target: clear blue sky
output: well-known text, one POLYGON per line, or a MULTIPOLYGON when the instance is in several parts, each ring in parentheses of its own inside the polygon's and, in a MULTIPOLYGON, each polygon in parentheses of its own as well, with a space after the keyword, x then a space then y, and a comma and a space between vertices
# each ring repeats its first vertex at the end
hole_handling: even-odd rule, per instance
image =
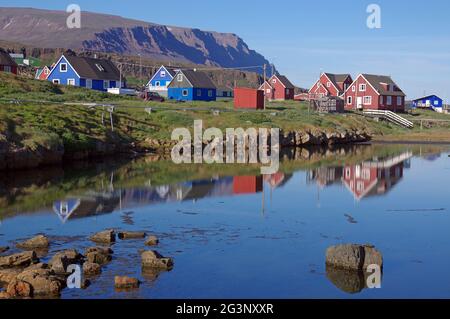
POLYGON ((201 29, 236 33, 246 41, 252 49, 256 50, 275 63, 280 72, 286 75, 297 85, 303 87, 310 87, 322 71, 338 73, 350 73, 355 76, 360 73, 388 74, 407 92, 409 98, 420 96, 425 92, 428 94, 435 93, 450 101, 450 22, 448 17, 450 13, 450 0, 423 0, 419 1, 395 0, 353 0, 341 1, 327 0, 315 1, 293 0, 197 0, 143 1, 139 0, 119 1, 95 0, 32 0, 20 0, 8 1, 0 0, 0 6, 21 6, 64 10, 69 3, 78 3, 83 10, 104 13, 109 13, 156 23, 199 28, 201 29), (368 15, 366 8, 371 2, 381 6, 382 28, 377 30, 367 29, 366 22, 368 15))

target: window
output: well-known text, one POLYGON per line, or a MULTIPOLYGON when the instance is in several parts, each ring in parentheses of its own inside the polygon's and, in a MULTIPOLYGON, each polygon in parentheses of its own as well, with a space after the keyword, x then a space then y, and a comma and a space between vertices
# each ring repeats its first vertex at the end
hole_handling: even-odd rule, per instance
POLYGON ((434 101, 434 105, 437 106, 439 105, 439 101, 434 101))
POLYGON ((380 105, 383 105, 384 103, 384 96, 380 96, 380 105))
POLYGON ((371 105, 372 103, 372 97, 370 96, 364 96, 364 100, 363 101, 364 105, 371 105))
POLYGON ((182 91, 182 96, 187 97, 188 95, 188 91, 189 90, 185 89, 183 90, 182 91))
POLYGON ((355 86, 352 86, 352 92, 355 92, 356 88, 355 86))
POLYGON ((105 70, 103 66, 101 64, 97 63, 95 64, 98 70, 102 72, 105 72, 105 70))
POLYGON ((67 85, 75 86, 75 79, 67 79, 67 85))
POLYGON ((92 89, 92 80, 91 79, 87 79, 86 82, 86 88, 92 89))
POLYGON ((197 96, 200 97, 201 97, 202 93, 201 89, 197 89, 197 96))
POLYGON ((59 85, 60 84, 60 80, 58 79, 54 79, 53 82, 53 84, 55 84, 59 85))
POLYGON ((3 70, 5 71, 3 72, 7 72, 11 73, 12 71, 12 70, 11 66, 4 66, 3 70))
POLYGON ((327 82, 327 88, 330 88, 331 86, 331 82, 327 82))
POLYGON ((61 63, 60 66, 60 72, 67 72, 67 64, 65 63, 61 63))
POLYGON ((352 96, 348 96, 347 100, 347 104, 350 105, 352 104, 352 96))
POLYGON ((44 69, 44 74, 47 75, 49 74, 49 69, 44 69))
POLYGON ((286 89, 286 95, 289 95, 290 93, 290 89, 286 89))
POLYGON ((208 90, 208 97, 212 97, 213 95, 213 90, 208 90))
POLYGON ((268 88, 266 91, 267 94, 270 94, 271 92, 270 88, 269 90, 268 88))
POLYGON ((160 85, 160 81, 156 81, 155 84, 156 87, 159 87, 160 85))
POLYGON ((386 104, 389 106, 393 105, 392 104, 392 97, 391 96, 387 96, 386 99, 386 104))
POLYGON ((160 74, 161 77, 165 77, 166 76, 166 72, 165 71, 161 71, 160 74))
POLYGON ((365 92, 366 90, 366 84, 360 84, 359 87, 359 91, 361 92, 365 92))
POLYGON ((182 74, 178 74, 177 79, 178 82, 182 82, 183 80, 183 75, 182 74))
POLYGON ((273 85, 274 84, 276 83, 276 79, 274 78, 272 81, 273 85))
POLYGON ((109 88, 110 84, 108 80, 104 80, 103 82, 103 86, 105 90, 109 88))
POLYGON ((350 168, 346 168, 345 171, 345 175, 348 180, 351 176, 351 169, 350 168))
POLYGON ((397 106, 401 106, 403 104, 403 100, 401 96, 398 96, 397 99, 397 106))

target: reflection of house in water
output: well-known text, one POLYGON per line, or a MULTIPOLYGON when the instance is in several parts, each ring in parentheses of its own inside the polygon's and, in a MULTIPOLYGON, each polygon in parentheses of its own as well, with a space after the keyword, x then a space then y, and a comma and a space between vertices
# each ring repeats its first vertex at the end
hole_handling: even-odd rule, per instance
POLYGON ((293 174, 285 174, 281 172, 277 172, 277 173, 269 175, 264 175, 264 181, 269 184, 269 185, 272 189, 275 188, 279 188, 285 185, 293 176, 293 174))
POLYGON ((406 152, 400 155, 382 160, 371 161, 362 163, 357 165, 348 166, 344 167, 342 181, 347 188, 351 191, 356 199, 360 200, 365 197, 380 195, 385 194, 389 191, 403 178, 404 162, 408 160, 412 157, 412 153, 406 152))
POLYGON ((307 173, 307 183, 312 183, 316 182, 319 186, 323 188, 331 185, 341 183, 342 179, 342 175, 343 167, 321 167, 316 169, 312 170, 307 173))
POLYGON ((191 200, 195 201, 203 198, 214 197, 230 196, 242 194, 249 194, 261 192, 263 187, 263 176, 238 176, 232 177, 214 178, 189 182, 185 182, 176 184, 151 187, 132 188, 101 193, 90 192, 82 197, 74 199, 70 198, 62 200, 56 201, 53 206, 53 210, 60 218, 63 223, 69 219, 92 216, 102 214, 110 213, 117 209, 129 209, 133 207, 147 205, 191 200))

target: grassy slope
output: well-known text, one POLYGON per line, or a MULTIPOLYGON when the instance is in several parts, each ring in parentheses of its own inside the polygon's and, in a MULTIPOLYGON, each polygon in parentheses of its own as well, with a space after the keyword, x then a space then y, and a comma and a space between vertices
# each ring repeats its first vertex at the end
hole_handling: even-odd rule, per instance
MULTIPOLYGON (((233 111, 233 101, 226 100, 209 103, 203 102, 182 103, 168 102, 160 103, 143 101, 136 98, 112 96, 108 94, 75 87, 55 86, 49 82, 25 79, 0 72, 0 143, 6 139, 19 147, 26 146, 32 148, 38 144, 49 145, 56 143, 63 143, 67 149, 80 150, 93 147, 96 141, 120 140, 126 143, 133 141, 141 144, 148 138, 169 139, 172 129, 179 127, 192 128, 194 120, 202 118, 205 127, 218 127, 222 129, 229 127, 279 127, 285 129, 319 129, 327 131, 334 131, 347 128, 363 129, 377 136, 378 139, 425 139, 430 138, 450 141, 449 122, 437 128, 420 130, 419 125, 412 131, 368 120, 356 114, 336 115, 320 115, 308 111, 307 105, 296 102, 278 102, 268 103, 266 111, 233 111), (102 108, 90 109, 85 106, 75 105, 63 105, 64 102, 87 102, 112 103, 117 106, 114 115, 115 131, 111 132, 108 115, 102 108), (21 104, 12 104, 1 100, 2 99, 17 99, 29 101, 21 104), (145 107, 152 107, 153 111, 150 115, 145 111, 145 107), (210 109, 220 110, 220 115, 214 115, 210 109), (106 116, 105 126, 101 123, 102 113, 106 116), (38 103, 41 99, 52 103, 38 103)), ((422 111, 414 115, 408 115, 409 118, 439 118, 450 119, 449 115, 441 115, 431 112, 422 111)))

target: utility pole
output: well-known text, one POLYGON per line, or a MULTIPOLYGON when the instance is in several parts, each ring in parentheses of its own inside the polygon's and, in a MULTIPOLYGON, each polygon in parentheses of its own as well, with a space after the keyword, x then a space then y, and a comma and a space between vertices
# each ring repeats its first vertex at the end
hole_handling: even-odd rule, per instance
POLYGON ((119 64, 120 76, 119 87, 119 91, 120 93, 120 89, 122 88, 122 63, 119 64))
POLYGON ((263 81, 264 95, 264 111, 266 108, 266 69, 267 65, 265 64, 264 63, 263 70, 263 75, 264 83, 263 81))
POLYGON ((143 55, 139 54, 139 59, 140 63, 139 61, 140 69, 140 79, 142 85, 142 78, 143 80, 142 73, 142 56, 143 55))

